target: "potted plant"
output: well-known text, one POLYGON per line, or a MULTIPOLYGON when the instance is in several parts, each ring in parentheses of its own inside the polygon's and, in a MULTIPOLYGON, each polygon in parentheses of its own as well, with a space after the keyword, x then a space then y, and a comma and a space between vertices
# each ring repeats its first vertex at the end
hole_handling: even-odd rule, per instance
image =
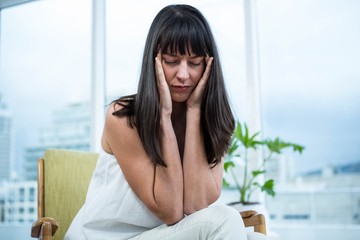
POLYGON ((283 141, 279 138, 262 140, 256 140, 259 136, 260 132, 254 133, 255 134, 250 133, 246 124, 242 124, 238 121, 232 137, 232 141, 226 158, 225 159, 224 168, 226 175, 231 178, 233 183, 231 186, 224 176, 223 181, 224 188, 232 186, 236 188, 239 194, 239 199, 238 203, 245 205, 250 203, 252 193, 257 189, 273 197, 275 196, 275 190, 274 188, 275 184, 273 179, 268 179, 264 181, 260 181, 259 176, 260 176, 266 173, 266 163, 269 161, 275 160, 274 157, 279 156, 285 149, 289 148, 296 152, 302 153, 304 147, 298 144, 283 141), (262 151, 261 163, 254 169, 250 169, 249 165, 250 157, 250 151, 258 151, 262 151), (240 164, 236 160, 240 161, 242 167, 236 166, 240 164), (240 172, 236 172, 236 170, 240 170, 240 172))

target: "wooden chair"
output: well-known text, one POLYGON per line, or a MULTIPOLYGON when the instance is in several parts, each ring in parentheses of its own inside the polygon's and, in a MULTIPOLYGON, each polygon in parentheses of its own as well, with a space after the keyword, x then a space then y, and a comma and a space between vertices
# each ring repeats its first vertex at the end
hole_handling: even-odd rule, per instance
MULTIPOLYGON (((94 153, 65 150, 60 150, 50 149, 45 152, 44 157, 38 161, 38 219, 32 224, 31 237, 46 240, 62 240, 71 222, 85 201, 87 191, 90 180, 97 161, 98 154, 94 153)), ((266 234, 265 220, 263 215, 258 214, 254 211, 245 211, 240 213, 243 218, 246 227, 254 227, 254 231, 259 233, 266 234)))
POLYGON ((85 201, 87 191, 90 180, 97 161, 98 154, 94 153, 64 150, 46 150, 43 159, 38 160, 38 220, 34 222, 32 227, 31 236, 37 238, 45 240, 54 239, 63 240, 65 234, 72 220, 85 201))

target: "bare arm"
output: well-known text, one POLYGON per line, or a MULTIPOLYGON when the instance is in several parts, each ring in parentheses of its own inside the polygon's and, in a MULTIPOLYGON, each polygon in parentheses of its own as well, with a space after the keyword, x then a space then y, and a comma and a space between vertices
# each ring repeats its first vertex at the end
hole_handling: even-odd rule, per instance
POLYGON ((167 168, 159 166, 155 167, 146 153, 136 130, 128 126, 126 118, 119 118, 112 115, 113 107, 110 107, 107 114, 102 144, 105 149, 114 154, 130 186, 135 193, 154 214, 166 224, 174 224, 183 218, 183 181, 182 168, 175 135, 170 121, 163 118, 160 125, 161 131, 161 145, 162 151, 167 168))
POLYGON ((185 144, 183 164, 184 180, 184 210, 186 214, 190 214, 194 212, 207 207, 218 199, 221 192, 221 188, 223 169, 223 160, 212 169, 208 163, 205 150, 203 137, 200 126, 200 112, 195 110, 188 110, 187 117, 187 126, 185 140, 185 144))
POLYGON ((201 105, 203 94, 210 72, 213 58, 206 57, 206 68, 203 75, 194 91, 187 101, 186 128, 184 154, 183 160, 184 188, 184 210, 187 215, 206 207, 217 200, 220 195, 221 191, 223 168, 223 160, 213 168, 209 165, 206 156, 203 135, 201 128, 201 105))

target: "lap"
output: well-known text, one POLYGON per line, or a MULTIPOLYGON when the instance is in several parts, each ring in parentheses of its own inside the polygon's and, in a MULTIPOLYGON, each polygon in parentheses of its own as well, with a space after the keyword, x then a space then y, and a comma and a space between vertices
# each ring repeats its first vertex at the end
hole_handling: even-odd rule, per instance
POLYGON ((216 205, 201 210, 186 217, 176 224, 171 226, 163 224, 158 227, 145 232, 132 238, 134 240, 149 239, 178 240, 187 239, 185 240, 216 239, 229 239, 246 240, 246 233, 243 221, 239 213, 234 209, 230 207, 221 205, 216 205))

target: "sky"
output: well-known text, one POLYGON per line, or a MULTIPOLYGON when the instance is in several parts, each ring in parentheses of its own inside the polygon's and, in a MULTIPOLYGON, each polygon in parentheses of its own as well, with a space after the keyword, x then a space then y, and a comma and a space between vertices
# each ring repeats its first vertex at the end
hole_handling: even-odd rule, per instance
POLYGON ((360 9, 360 2, 352 0, 340 1, 336 0, 324 1, 279 1, 259 1, 258 14, 259 20, 261 55, 261 73, 264 122, 265 128, 270 135, 280 135, 303 144, 306 148, 303 155, 297 158, 299 169, 303 171, 307 169, 320 167, 327 164, 332 165, 360 160, 360 45, 360 17, 358 13, 360 9))
MULTIPOLYGON (((279 136, 287 140, 302 144, 306 147, 302 156, 294 155, 297 172, 303 172, 330 164, 336 164, 360 160, 360 64, 360 14, 360 1, 352 0, 257 0, 258 28, 262 111, 264 136, 273 137, 279 136)), ((50 124, 52 110, 73 102, 90 98, 91 61, 91 1, 81 0, 41 0, 3 10, 1 18, 0 67, 0 94, 14 115, 15 137, 14 150, 17 160, 22 157, 24 147, 36 144, 38 130, 50 124)), ((107 57, 106 61, 107 95, 111 97, 127 93, 133 93, 136 89, 142 51, 147 31, 154 16, 160 9, 172 1, 130 1, 125 4, 116 0, 108 0, 106 11, 107 57)), ((217 41, 229 92, 238 118, 241 118, 244 105, 245 85, 244 29, 243 8, 242 1, 229 0, 225 1, 188 1, 202 11, 209 21, 217 41)))

